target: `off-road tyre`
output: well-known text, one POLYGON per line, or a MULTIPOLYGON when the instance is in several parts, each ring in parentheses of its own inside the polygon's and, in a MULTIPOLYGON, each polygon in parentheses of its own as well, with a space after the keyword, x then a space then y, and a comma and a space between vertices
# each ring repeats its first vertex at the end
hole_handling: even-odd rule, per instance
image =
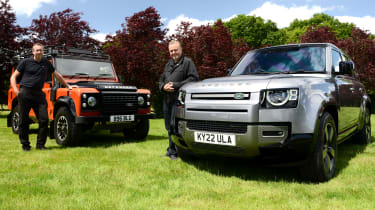
POLYGON ((59 108, 55 117, 54 124, 54 135, 56 139, 57 144, 64 146, 70 146, 78 144, 80 140, 82 131, 81 126, 75 123, 74 121, 74 117, 69 110, 65 107, 60 107, 62 108, 59 108))
POLYGON ((19 105, 16 105, 14 109, 12 111, 11 118, 11 122, 12 132, 15 134, 19 134, 19 131, 20 127, 19 129, 20 118, 19 105))

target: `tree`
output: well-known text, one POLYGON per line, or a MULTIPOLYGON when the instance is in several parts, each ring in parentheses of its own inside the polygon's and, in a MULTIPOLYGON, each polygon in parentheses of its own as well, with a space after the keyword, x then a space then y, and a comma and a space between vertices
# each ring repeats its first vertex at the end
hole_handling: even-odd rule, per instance
POLYGON ((178 28, 176 34, 168 39, 177 39, 181 41, 184 54, 192 58, 196 66, 201 79, 212 77, 224 76, 227 72, 227 69, 232 67, 235 63, 243 54, 249 50, 246 44, 241 40, 232 41, 232 37, 228 28, 225 27, 221 20, 218 20, 213 26, 209 25, 204 25, 196 27, 190 27, 191 24, 183 21, 178 28))
POLYGON ((299 41, 299 37, 303 35, 307 30, 310 27, 316 27, 325 26, 329 27, 332 31, 336 32, 337 35, 336 35, 338 39, 345 39, 351 36, 352 29, 356 26, 355 25, 351 23, 342 23, 338 20, 333 17, 323 13, 316 13, 318 14, 314 14, 312 18, 305 20, 301 20, 295 19, 290 25, 290 26, 282 30, 286 33, 287 38, 286 42, 289 43, 294 42, 294 43, 299 41))
POLYGON ((45 16, 40 15, 39 19, 34 19, 29 29, 31 39, 35 42, 40 42, 47 45, 55 45, 60 46, 65 45, 66 47, 85 48, 92 48, 99 45, 98 41, 90 37, 90 34, 97 32, 97 30, 90 27, 88 22, 81 20, 81 15, 84 14, 79 12, 75 13, 72 9, 67 9, 60 12, 55 12, 49 15, 50 16, 44 15, 45 16))
POLYGON ((358 75, 361 82, 365 85, 367 92, 374 96, 375 92, 375 41, 371 38, 371 34, 368 33, 358 28, 353 28, 350 37, 343 39, 337 39, 337 33, 327 26, 321 26, 319 27, 309 27, 304 35, 300 37, 300 42, 328 42, 334 44, 348 54, 355 63, 356 71, 358 75))
POLYGON ((229 21, 224 23, 225 26, 229 28, 232 36, 234 40, 241 38, 252 48, 258 48, 264 45, 272 45, 283 44, 285 41, 285 32, 280 32, 275 23, 269 20, 265 22, 261 17, 241 15, 236 16, 238 17, 233 18, 229 21))
POLYGON ((150 7, 145 10, 134 14, 133 16, 125 18, 125 23, 122 24, 122 31, 117 31, 115 36, 107 36, 107 41, 104 45, 104 49, 110 56, 118 73, 122 75, 126 84, 130 85, 134 85, 140 88, 146 88, 151 89, 153 98, 153 106, 157 114, 162 113, 160 92, 158 90, 158 84, 159 78, 167 61, 169 56, 168 51, 168 44, 162 40, 165 38, 166 33, 166 29, 161 29, 162 25, 160 16, 153 7, 150 7))
POLYGON ((21 36, 22 36, 26 30, 15 24, 16 22, 16 17, 14 12, 13 12, 8 0, 1 1, 0 2, 0 47, 0 104, 6 103, 7 99, 7 91, 9 87, 9 80, 11 69, 11 63, 12 59, 15 55, 16 51, 20 46, 20 42, 16 39, 21 40, 21 36))

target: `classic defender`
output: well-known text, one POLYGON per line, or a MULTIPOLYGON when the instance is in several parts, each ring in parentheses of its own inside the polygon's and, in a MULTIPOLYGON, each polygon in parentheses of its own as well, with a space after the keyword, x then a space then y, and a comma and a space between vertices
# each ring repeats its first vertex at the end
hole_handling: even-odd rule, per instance
MULTIPOLYGON (((56 69, 70 85, 77 86, 70 91, 66 88, 62 88, 55 78, 48 78, 43 88, 48 105, 48 113, 50 121, 50 138, 56 138, 56 142, 61 145, 69 145, 76 144, 80 139, 81 132, 95 127, 109 129, 114 132, 119 131, 124 133, 125 137, 128 137, 140 140, 147 137, 149 129, 149 119, 155 116, 151 112, 150 95, 150 91, 145 89, 138 89, 133 86, 124 86, 118 77, 108 56, 100 52, 77 49, 53 48, 47 48, 45 56, 50 60, 56 69)), ((17 97, 14 93, 11 87, 8 92, 8 107, 11 111, 8 117, 8 127, 12 127, 13 133, 18 133, 19 114, 18 101, 17 97)), ((30 124, 36 120, 35 113, 31 109, 30 116, 30 124)), ((19 55, 17 60, 30 55, 28 51, 23 54, 19 55)))
POLYGON ((332 44, 322 43, 309 43, 269 47, 248 52, 236 65, 228 77, 207 79, 197 83, 191 83, 183 86, 179 94, 179 100, 180 104, 177 109, 174 140, 180 156, 207 154, 226 156, 249 157, 288 157, 290 161, 302 163, 301 170, 302 174, 313 181, 326 181, 334 176, 336 164, 338 144, 352 137, 360 143, 368 144, 371 140, 371 125, 370 121, 371 105, 364 87, 353 74, 354 64, 346 54, 332 44))

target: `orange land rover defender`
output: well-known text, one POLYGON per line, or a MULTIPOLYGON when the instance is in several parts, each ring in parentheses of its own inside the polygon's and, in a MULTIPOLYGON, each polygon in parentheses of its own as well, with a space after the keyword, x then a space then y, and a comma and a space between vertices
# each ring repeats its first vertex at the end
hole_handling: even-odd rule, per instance
MULTIPOLYGON (((46 81, 43 88, 48 105, 49 127, 49 135, 51 139, 55 138, 58 144, 66 146, 78 143, 84 130, 88 130, 97 127, 111 130, 111 132, 123 132, 125 137, 140 140, 147 137, 149 129, 149 119, 155 117, 151 110, 150 98, 151 99, 150 91, 146 89, 138 89, 134 86, 128 86, 122 85, 119 78, 116 73, 108 55, 98 52, 77 49, 53 48, 46 47, 45 51, 45 55, 55 67, 55 70, 59 72, 70 85, 76 85, 77 87, 69 90, 58 83, 58 80, 50 76, 46 81)), ((11 87, 8 92, 8 107, 11 111, 8 117, 7 123, 8 127, 12 127, 13 132, 17 134, 19 131, 19 121, 20 117, 17 97, 11 87)), ((35 115, 32 109, 29 114, 30 118, 30 123, 37 122, 35 115)), ((31 51, 20 54, 16 60, 18 60, 31 55, 31 51)), ((14 66, 13 71, 17 68, 14 66)))

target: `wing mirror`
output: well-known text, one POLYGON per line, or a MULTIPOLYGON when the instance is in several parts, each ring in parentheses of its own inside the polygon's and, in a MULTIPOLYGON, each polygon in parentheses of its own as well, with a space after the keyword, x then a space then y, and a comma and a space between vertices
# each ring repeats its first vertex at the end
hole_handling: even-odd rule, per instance
POLYGON ((351 75, 353 74, 354 64, 353 62, 349 61, 341 61, 339 64, 339 74, 344 75, 351 75))

